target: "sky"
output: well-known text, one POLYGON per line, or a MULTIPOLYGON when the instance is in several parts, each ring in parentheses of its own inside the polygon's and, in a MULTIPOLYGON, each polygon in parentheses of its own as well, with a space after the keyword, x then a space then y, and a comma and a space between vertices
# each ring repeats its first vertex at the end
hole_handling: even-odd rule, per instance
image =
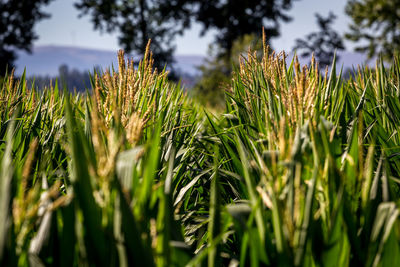
MULTIPOLYGON (((118 50, 118 32, 111 33, 102 33, 94 29, 89 15, 78 18, 79 12, 73 5, 77 1, 72 0, 56 0, 42 10, 52 15, 51 18, 40 21, 34 28, 39 37, 34 43, 35 46, 44 45, 54 45, 73 46, 104 50, 118 50)), ((293 2, 292 8, 288 13, 293 19, 290 23, 281 23, 281 37, 272 40, 272 47, 278 51, 282 50, 289 51, 293 48, 296 38, 302 38, 311 32, 318 30, 316 23, 315 12, 325 16, 332 10, 337 16, 334 27, 339 34, 344 34, 348 28, 350 20, 344 13, 344 8, 346 4, 347 0, 297 0, 293 2)), ((195 25, 190 29, 186 30, 185 35, 176 37, 176 54, 183 55, 206 55, 209 44, 213 42, 214 36, 217 32, 210 32, 203 37, 198 36, 201 29, 201 25, 195 25)), ((351 50, 354 45, 345 41, 346 50, 351 50)))

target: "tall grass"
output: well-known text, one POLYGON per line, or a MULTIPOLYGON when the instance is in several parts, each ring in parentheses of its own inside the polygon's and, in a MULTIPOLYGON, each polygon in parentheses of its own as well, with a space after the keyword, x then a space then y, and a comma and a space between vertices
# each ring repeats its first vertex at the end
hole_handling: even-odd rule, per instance
POLYGON ((72 94, 55 87, 40 92, 27 85, 24 74, 18 81, 11 73, 0 85, 0 160, 0 264, 6 266, 226 266, 395 266, 400 262, 399 193, 400 62, 397 57, 389 69, 379 62, 374 69, 359 69, 355 76, 347 81, 337 74, 334 60, 330 73, 319 71, 317 62, 301 67, 296 58, 288 64, 284 54, 270 53, 266 46, 260 59, 252 52, 243 58, 226 93, 226 109, 223 115, 213 115, 203 110, 184 94, 180 87, 169 82, 165 71, 154 70, 151 52, 147 50, 144 58, 137 67, 120 52, 118 68, 92 74, 92 93, 72 94))

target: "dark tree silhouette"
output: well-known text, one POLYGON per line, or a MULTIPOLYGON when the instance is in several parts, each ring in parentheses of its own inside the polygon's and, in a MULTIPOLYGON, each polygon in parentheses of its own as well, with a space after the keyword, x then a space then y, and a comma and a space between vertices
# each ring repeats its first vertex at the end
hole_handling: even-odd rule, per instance
POLYGON ((336 31, 332 28, 332 24, 336 18, 336 17, 331 11, 328 16, 325 18, 318 14, 315 14, 320 31, 311 33, 306 36, 305 39, 296 39, 296 43, 294 49, 298 51, 301 57, 309 57, 313 53, 321 68, 325 68, 331 64, 336 50, 344 50, 344 45, 342 39, 336 31))
MULTIPOLYGON (((58 74, 54 76, 46 75, 39 75, 33 76, 28 78, 28 81, 35 86, 36 89, 42 90, 51 86, 55 87, 56 81, 58 86, 63 91, 64 87, 70 91, 84 92, 87 90, 91 90, 91 83, 89 71, 80 71, 76 69, 71 69, 65 64, 59 65, 58 74)), ((95 67, 94 71, 101 73, 101 67, 95 67)))
POLYGON ((155 59, 155 66, 162 69, 168 62, 168 67, 173 61, 173 52, 175 48, 172 43, 176 34, 181 33, 183 29, 177 25, 172 18, 161 12, 159 0, 137 0, 133 1, 119 0, 80 0, 74 5, 82 12, 81 15, 89 14, 94 24, 95 29, 107 32, 119 32, 119 43, 127 53, 133 52, 137 55, 143 55, 145 51, 148 40, 151 39, 151 50, 155 59))
POLYGON ((108 32, 119 31, 119 42, 127 52, 144 53, 148 39, 152 39, 152 49, 156 62, 160 68, 166 63, 172 63, 174 47, 173 43, 175 35, 180 34, 194 22, 198 22, 203 26, 202 35, 211 29, 217 29, 219 33, 216 38, 216 42, 221 49, 220 57, 230 58, 234 41, 247 34, 256 34, 260 37, 264 25, 268 43, 271 38, 279 36, 279 25, 281 21, 289 21, 290 17, 286 14, 294 0, 262 0, 258 1, 242 0, 136 0, 129 1, 124 0, 79 0, 75 6, 82 11, 82 14, 90 14, 96 29, 108 32))
POLYGON ((50 3, 53 0, 0 0, 0 76, 4 74, 7 67, 11 69, 16 58, 15 50, 24 50, 28 52, 31 52, 32 43, 37 37, 33 30, 34 25, 40 20, 49 17, 49 15, 41 11, 41 7, 50 3))
POLYGON ((192 18, 203 26, 201 36, 211 29, 215 29, 219 32, 216 36, 216 43, 220 48, 220 52, 219 57, 226 57, 230 59, 234 42, 243 36, 254 34, 261 38, 262 27, 264 27, 267 39, 265 40, 269 43, 271 39, 280 35, 280 23, 292 20, 287 14, 292 5, 293 0, 277 0, 273 1, 267 0, 254 1, 246 0, 178 0, 174 1, 163 1, 162 9, 164 14, 182 21, 183 26, 189 26, 192 18))
POLYGON ((352 41, 356 42, 365 41, 364 43, 355 48, 356 51, 367 52, 368 57, 371 58, 381 53, 385 59, 389 60, 393 58, 394 53, 400 49, 400 0, 350 0, 347 4, 346 9, 346 13, 352 18, 353 22, 350 26, 350 32, 345 35, 345 37, 352 41))

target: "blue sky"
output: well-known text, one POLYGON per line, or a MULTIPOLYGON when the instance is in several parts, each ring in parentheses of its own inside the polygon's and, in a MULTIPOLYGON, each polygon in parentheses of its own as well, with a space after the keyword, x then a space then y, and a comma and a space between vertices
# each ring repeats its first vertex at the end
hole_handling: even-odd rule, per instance
MULTIPOLYGON (((52 14, 52 18, 44 20, 36 25, 35 30, 40 38, 34 42, 34 45, 61 45, 76 46, 106 50, 118 50, 117 32, 112 34, 106 33, 101 34, 99 31, 94 31, 89 15, 78 19, 79 12, 73 7, 74 0, 56 0, 42 10, 52 14)), ((317 30, 316 22, 314 14, 317 12, 325 16, 332 10, 338 17, 334 25, 338 33, 342 34, 347 30, 350 20, 344 13, 344 8, 347 0, 300 0, 295 1, 289 15, 293 18, 292 22, 282 24, 281 29, 281 35, 278 39, 273 39, 272 44, 276 50, 284 50, 289 51, 293 47, 295 38, 302 38, 307 34, 313 31, 317 30)), ((191 29, 187 30, 184 36, 178 36, 176 40, 177 48, 176 53, 183 55, 187 54, 206 55, 208 46, 213 40, 214 32, 210 32, 205 37, 199 38, 200 26, 196 25, 191 29)), ((351 50, 354 45, 347 42, 345 43, 347 50, 351 50)))

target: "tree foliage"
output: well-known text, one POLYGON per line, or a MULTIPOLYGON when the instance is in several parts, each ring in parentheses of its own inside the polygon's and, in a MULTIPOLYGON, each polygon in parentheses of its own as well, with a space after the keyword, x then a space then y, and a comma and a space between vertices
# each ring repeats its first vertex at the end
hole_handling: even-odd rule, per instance
POLYGON ((144 55, 148 40, 151 39, 151 49, 154 56, 157 67, 162 69, 166 63, 173 63, 173 52, 175 48, 172 42, 177 34, 182 32, 182 27, 180 27, 168 16, 169 12, 163 12, 160 8, 164 1, 160 0, 80 0, 74 5, 81 11, 81 15, 90 15, 96 29, 104 32, 118 32, 120 44, 126 52, 133 52, 137 55, 144 55))
POLYGON ((202 104, 212 109, 222 109, 224 106, 224 88, 226 88, 229 82, 230 72, 230 64, 224 60, 217 57, 216 54, 218 54, 219 50, 218 46, 215 44, 210 44, 208 50, 207 56, 203 64, 200 66, 198 68, 201 74, 200 77, 196 83, 193 91, 197 99, 199 99, 202 104))
POLYGON ((41 7, 50 3, 53 0, 0 0, 0 75, 4 74, 7 67, 11 69, 16 58, 15 50, 24 50, 31 53, 32 42, 38 38, 33 29, 36 23, 40 20, 49 17, 49 15, 41 11, 41 7))
MULTIPOLYGON (((85 92, 91 85, 91 81, 89 71, 81 71, 75 68, 72 69, 65 64, 59 66, 57 75, 40 75, 30 76, 28 79, 28 83, 33 85, 36 89, 41 90, 51 87, 55 87, 57 82, 58 88, 65 88, 72 92, 85 92)), ((100 72, 101 67, 95 67, 94 70, 96 72, 100 72)))
POLYGON ((344 45, 342 39, 338 33, 332 28, 332 24, 336 18, 336 17, 331 11, 326 18, 323 17, 319 14, 315 14, 317 21, 318 26, 320 30, 319 32, 313 32, 309 34, 303 39, 296 39, 296 43, 294 49, 300 52, 300 57, 309 57, 313 53, 319 64, 323 68, 327 66, 331 63, 334 56, 336 50, 344 50, 344 45))
POLYGON ((350 40, 356 42, 364 42, 357 47, 356 46, 356 51, 367 52, 368 57, 371 58, 378 54, 382 54, 384 58, 389 59, 393 58, 394 52, 400 50, 400 0, 350 0, 346 7, 346 12, 352 19, 352 23, 350 26, 350 32, 345 35, 350 40))
POLYGON ((192 23, 197 22, 203 26, 201 36, 211 29, 215 29, 219 32, 216 38, 217 45, 221 47, 219 56, 224 56, 228 58, 232 55, 232 47, 235 40, 247 34, 256 34, 260 35, 262 26, 264 26, 268 40, 279 35, 279 22, 291 20, 285 12, 291 7, 293 0, 277 0, 273 1, 265 0, 260 1, 226 0, 211 1, 197 0, 91 0, 79 0, 75 6, 85 14, 90 14, 96 29, 111 32, 119 31, 119 41, 125 50, 142 54, 149 38, 152 39, 152 50, 156 60, 159 64, 171 63, 173 59, 172 54, 174 50, 173 41, 176 34, 182 34, 184 30, 190 28, 192 23))
MULTIPOLYGON (((270 43, 271 39, 280 35, 280 23, 292 20, 286 13, 292 7, 293 0, 280 0, 272 1, 264 0, 260 1, 226 0, 209 1, 195 0, 179 0, 169 2, 174 4, 174 8, 163 8, 173 14, 167 14, 181 21, 183 26, 189 26, 192 21, 187 18, 193 18, 192 20, 202 25, 201 36, 210 30, 217 30, 218 34, 215 37, 215 41, 207 60, 204 65, 200 68, 202 75, 195 88, 196 93, 211 106, 218 107, 223 101, 223 95, 222 86, 230 81, 232 66, 239 64, 239 55, 247 51, 249 46, 256 47, 256 40, 261 40, 262 28, 264 28, 265 36, 265 42, 270 43)), ((258 41, 258 45, 262 44, 258 41)))
POLYGON ((293 0, 277 0, 273 1, 265 0, 258 1, 242 0, 218 0, 214 1, 194 0, 178 0, 176 1, 168 1, 169 4, 164 9, 172 13, 174 18, 184 21, 183 25, 189 26, 191 21, 187 18, 192 18, 203 26, 201 35, 212 29, 216 29, 218 33, 215 41, 221 49, 219 56, 225 56, 229 58, 232 56, 232 48, 235 41, 247 34, 255 34, 261 37, 261 30, 264 26, 268 44, 272 38, 279 36, 279 30, 280 22, 287 22, 291 19, 286 13, 291 7, 293 0))
MULTIPOLYGON (((219 54, 223 53, 223 49, 216 44, 209 45, 208 56, 203 64, 198 68, 201 72, 201 77, 197 82, 194 88, 194 91, 198 99, 205 105, 213 109, 220 110, 224 108, 225 101, 224 96, 225 95, 224 88, 228 88, 232 77, 231 73, 232 71, 232 66, 239 69, 240 62, 245 60, 247 53, 250 49, 254 51, 262 51, 262 41, 254 34, 246 34, 233 42, 232 49, 232 56, 229 61, 224 57, 218 57, 219 54)), ((257 54, 257 56, 261 56, 261 54, 257 54)))

